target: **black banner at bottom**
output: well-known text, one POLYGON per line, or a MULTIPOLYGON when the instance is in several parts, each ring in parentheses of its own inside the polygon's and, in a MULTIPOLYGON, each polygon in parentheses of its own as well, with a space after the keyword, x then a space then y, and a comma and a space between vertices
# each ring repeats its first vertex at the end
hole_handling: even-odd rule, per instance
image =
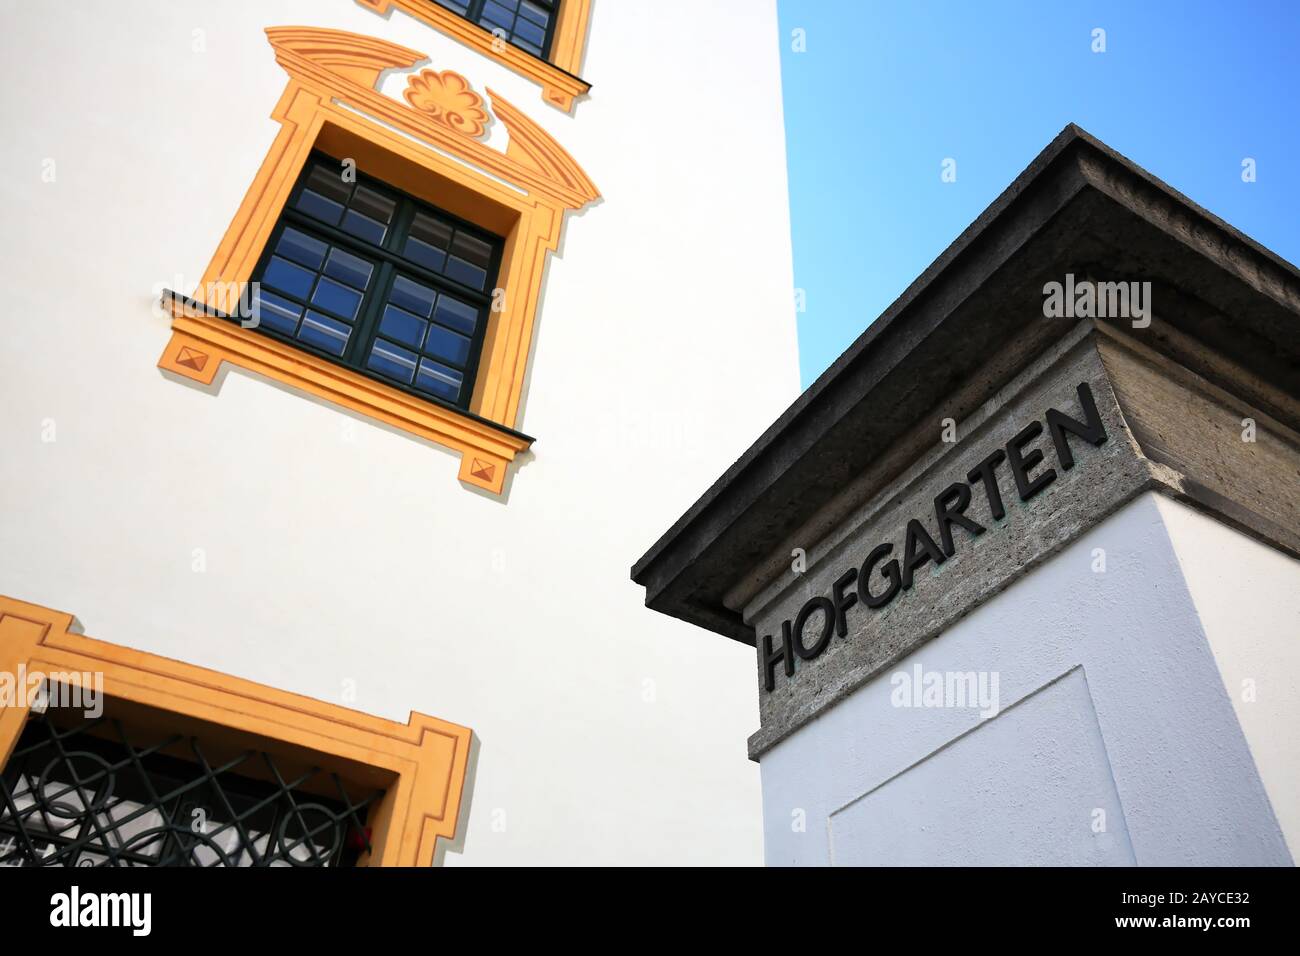
POLYGON ((599 938, 601 923, 580 916, 602 913, 654 935, 661 928, 667 945, 697 919, 725 919, 752 933, 779 935, 823 914, 844 929, 848 918, 856 934, 903 925, 924 926, 926 939, 971 939, 970 933, 1054 932, 1061 941, 1101 934, 1186 941, 1195 935, 1224 944, 1262 931, 1268 937, 1294 928, 1297 877, 1295 869, 1030 869, 730 870, 724 875, 708 869, 642 873, 563 869, 540 874, 526 869, 316 870, 287 868, 223 872, 193 869, 60 869, 0 870, 0 903, 9 942, 77 933, 83 942, 158 939, 196 943, 206 935, 255 930, 265 939, 381 942, 396 932, 424 933, 447 924, 466 934, 483 931, 485 941, 499 938, 503 930, 562 926, 565 939, 599 938))

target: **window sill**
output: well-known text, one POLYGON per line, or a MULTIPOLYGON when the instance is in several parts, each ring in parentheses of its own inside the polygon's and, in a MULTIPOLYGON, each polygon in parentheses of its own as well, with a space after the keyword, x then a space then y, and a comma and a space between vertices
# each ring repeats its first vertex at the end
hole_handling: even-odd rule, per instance
POLYGON ((459 480, 497 495, 502 495, 509 463, 529 447, 535 439, 500 424, 459 409, 428 402, 343 367, 235 324, 230 318, 214 316, 202 303, 165 291, 161 305, 172 315, 172 336, 158 363, 159 369, 211 386, 224 362, 260 374, 347 409, 461 453, 459 480))
POLYGON ((591 0, 572 0, 562 4, 551 47, 551 62, 539 58, 494 36, 491 32, 430 0, 357 0, 362 6, 384 16, 395 7, 540 85, 544 100, 566 112, 570 112, 576 99, 590 91, 591 85, 576 75, 582 59, 591 0))

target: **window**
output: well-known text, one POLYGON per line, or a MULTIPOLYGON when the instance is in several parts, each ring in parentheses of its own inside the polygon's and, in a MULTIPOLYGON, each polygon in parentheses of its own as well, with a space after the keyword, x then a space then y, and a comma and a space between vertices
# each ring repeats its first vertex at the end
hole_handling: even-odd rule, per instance
POLYGON ((566 112, 572 112, 575 102, 592 88, 582 75, 592 0, 356 0, 364 7, 384 16, 394 7, 540 85, 544 100, 566 112))
POLYGON ((456 834, 472 736, 470 729, 415 712, 403 724, 76 633, 72 615, 0 595, 0 810, 0 866, 429 866, 456 834), (43 687, 44 713, 33 694, 43 687))
POLYGON ((559 0, 435 0, 442 6, 466 18, 516 46, 542 59, 548 59, 559 0))
MULTIPOLYGON (((517 429, 527 384, 532 340, 548 257, 558 248, 567 213, 600 199, 591 179, 549 133, 496 93, 486 102, 465 77, 448 69, 411 72, 401 98, 376 89, 389 70, 408 70, 429 58, 418 51, 356 34, 291 25, 266 29, 276 60, 290 76, 271 117, 282 126, 192 295, 163 289, 160 303, 170 315, 172 333, 157 363, 165 375, 219 392, 224 369, 238 367, 452 451, 459 459, 458 479, 468 487, 506 499, 512 464, 534 440, 517 429), (252 281, 261 289, 258 329, 228 319, 247 315, 252 281), (487 120, 502 123, 509 144, 503 150, 482 140, 487 120), (332 156, 353 158, 363 175, 345 182, 332 156)), ((420 0, 469 33, 491 36, 429 0, 420 0)), ((584 8, 584 0, 564 0, 562 18, 584 8)), ((499 44, 521 59, 541 62, 507 44, 499 44)))
POLYGON ((268 753, 250 750, 216 759, 197 737, 132 733, 118 719, 74 719, 54 710, 30 717, 0 780, 0 866, 354 866, 361 852, 371 850, 366 823, 367 810, 383 796, 381 790, 354 797, 339 776, 313 767, 289 770, 268 753))
POLYGON ((317 152, 306 167, 252 276, 258 284, 259 330, 414 394, 464 408, 468 403, 485 333, 503 241, 362 175, 344 177, 344 164, 317 152))

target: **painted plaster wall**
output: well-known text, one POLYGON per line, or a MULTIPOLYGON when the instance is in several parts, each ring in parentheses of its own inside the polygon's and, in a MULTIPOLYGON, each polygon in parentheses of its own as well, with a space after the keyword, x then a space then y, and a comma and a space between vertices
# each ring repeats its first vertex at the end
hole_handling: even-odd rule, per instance
POLYGON ((1170 536, 1169 509, 1150 492, 1134 500, 1038 568, 762 755, 766 861, 772 865, 879 864, 1085 864, 1194 865, 1289 864, 1293 862, 1220 671, 1170 536), (920 664, 923 670, 997 673, 999 713, 983 720, 978 709, 894 707, 895 676, 920 664), (1105 572, 1094 571, 1099 550, 1104 551, 1105 572))
POLYGON ((570 117, 543 103, 539 87, 397 11, 383 19, 349 0, 0 4, 5 26, 0 252, 6 348, 0 352, 0 592, 76 613, 88 634, 335 702, 403 721, 413 709, 473 727, 479 737, 466 842, 447 862, 759 863, 759 776, 743 749, 755 716, 750 650, 647 612, 625 569, 797 394, 798 382, 775 8, 771 2, 635 4, 595 0, 584 72, 595 88, 570 117), (604 201, 570 220, 547 276, 520 428, 539 439, 503 504, 459 486, 456 457, 235 370, 215 397, 163 378, 155 367, 169 328, 150 308, 159 286, 193 289, 279 127, 268 117, 286 81, 261 31, 285 23, 331 27, 376 36, 430 53, 432 66, 462 71, 480 91, 489 85, 550 130, 596 182, 604 201), (44 161, 54 160, 55 182, 41 181, 44 161))
POLYGON ((1159 506, 1223 682, 1293 857, 1300 851, 1300 562, 1180 503, 1159 498, 1159 506))

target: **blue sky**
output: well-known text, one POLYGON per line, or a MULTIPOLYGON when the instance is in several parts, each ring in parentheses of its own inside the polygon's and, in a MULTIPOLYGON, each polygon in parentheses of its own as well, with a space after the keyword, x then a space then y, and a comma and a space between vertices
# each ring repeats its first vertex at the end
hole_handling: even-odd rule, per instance
POLYGON ((802 382, 811 383, 1010 182, 1068 122, 1076 123, 1184 194, 1292 262, 1300 262, 1300 2, 1289 0, 1078 2, 935 2, 920 0, 778 0, 796 287, 804 290, 805 310, 798 318, 802 382), (941 163, 956 159, 956 182, 941 182, 941 163), (1106 52, 1092 53, 1093 28, 1105 29, 1106 52), (1256 160, 1256 182, 1242 182, 1242 160, 1256 160), (806 50, 795 52, 795 30, 802 30, 806 50))

